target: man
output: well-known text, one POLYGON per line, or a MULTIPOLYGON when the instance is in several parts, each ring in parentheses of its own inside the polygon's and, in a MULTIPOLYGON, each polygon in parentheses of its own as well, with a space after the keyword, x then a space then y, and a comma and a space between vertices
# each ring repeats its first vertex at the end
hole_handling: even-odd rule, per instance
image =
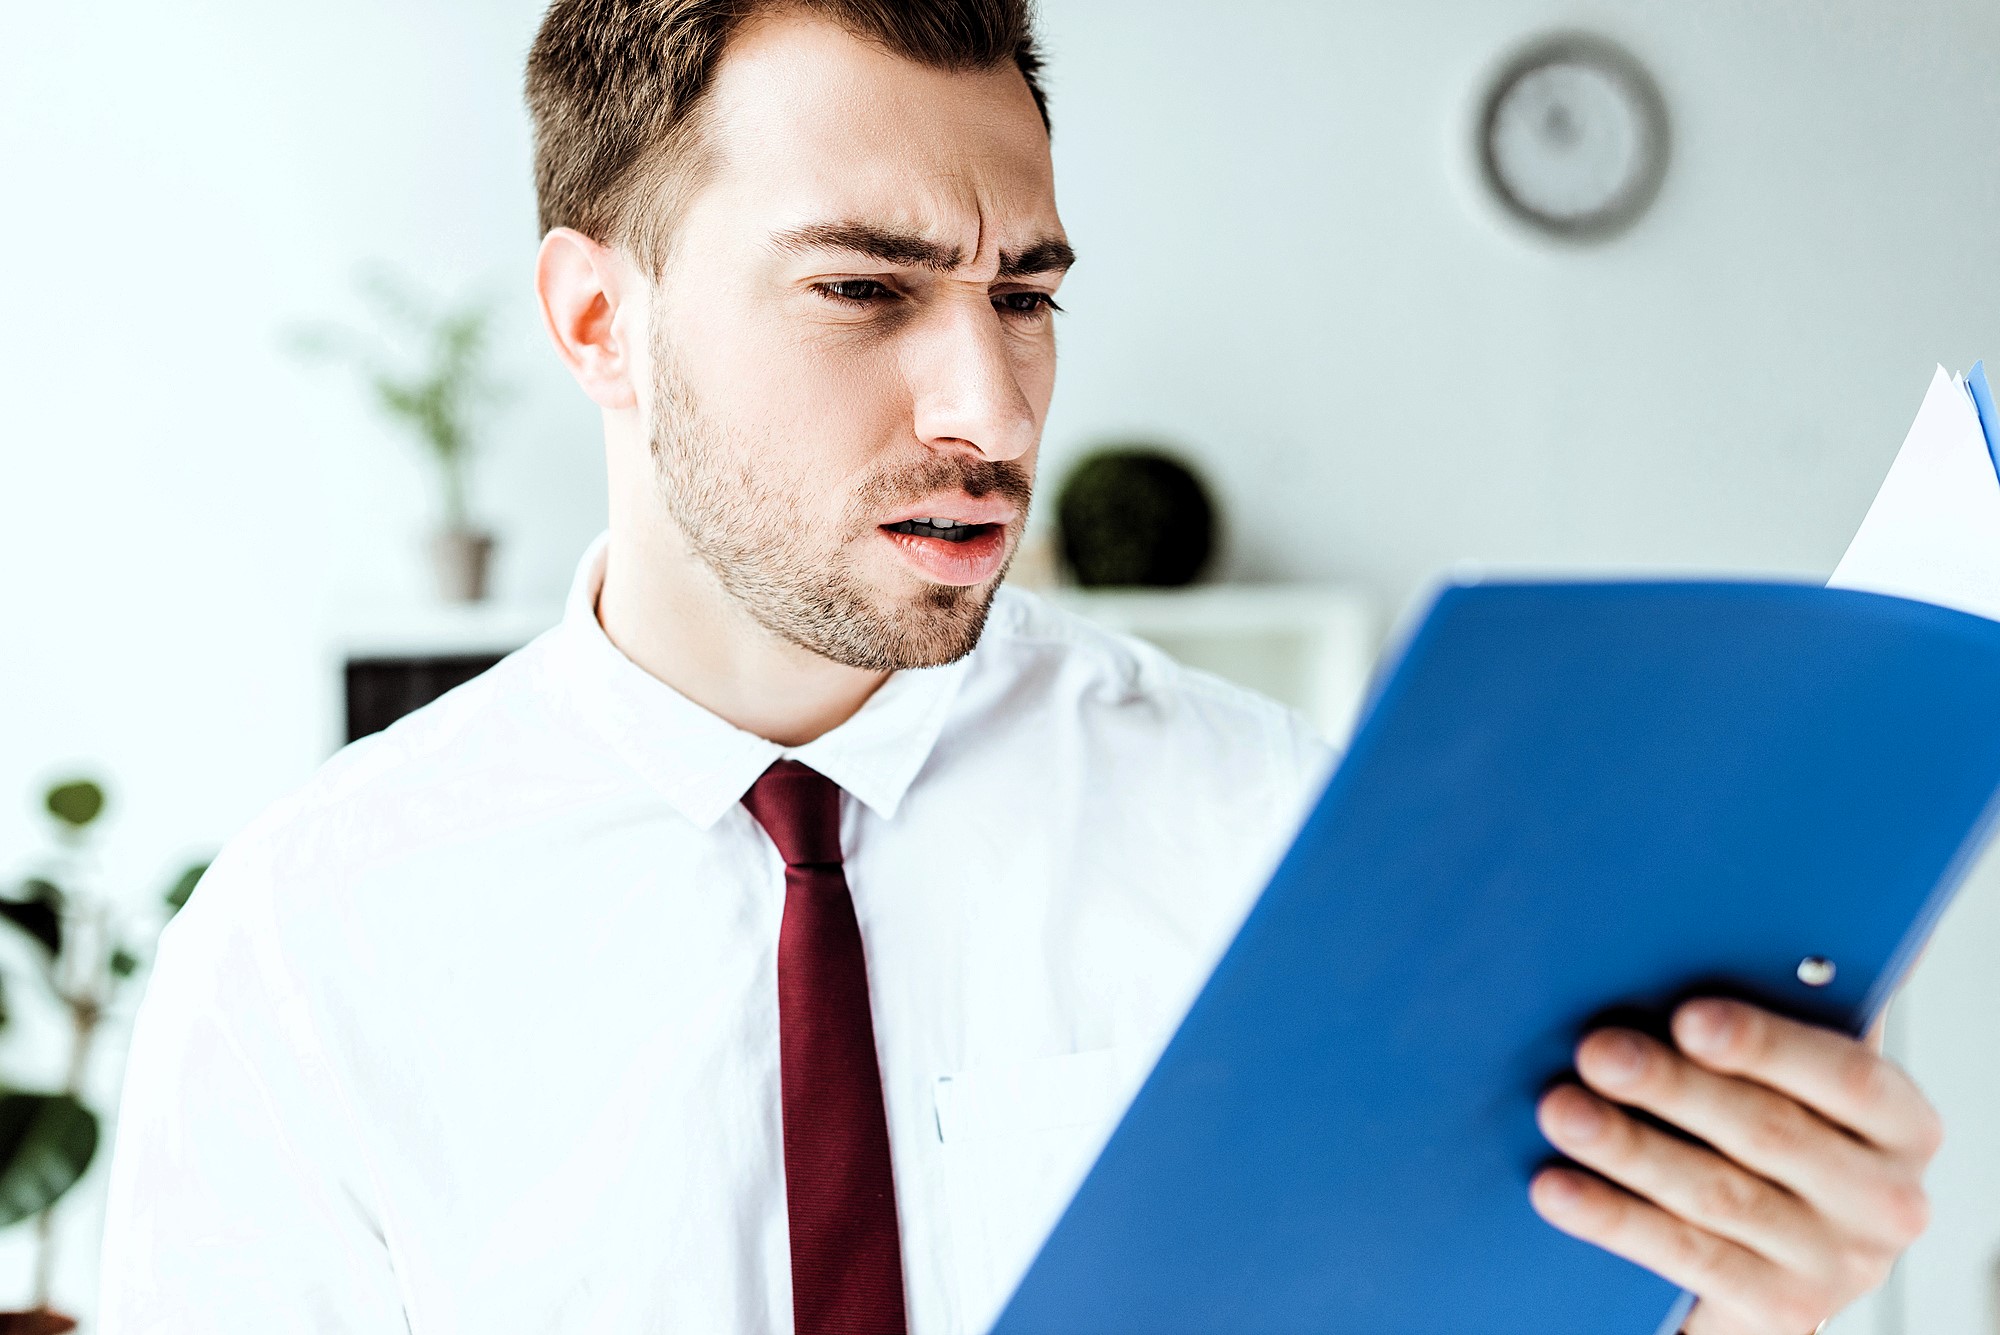
MULTIPOLYGON (((610 529, 583 559, 562 624, 487 675, 341 756, 232 843, 167 933, 136 1025, 105 1234, 104 1332, 980 1331, 991 1319, 1252 898, 1331 759, 1286 711, 998 587, 1019 541, 1055 368, 1054 295, 1072 257, 1056 209, 1036 53, 1019 0, 557 0, 528 62, 544 233, 535 283, 555 350, 604 414, 610 529)), ((1920 1094, 1866 1046, 1735 1005, 1693 1003, 1676 1018, 1679 1051, 1619 1030, 1585 1040, 1579 1087, 1550 1095, 1541 1112, 1553 1144, 1599 1175, 1549 1169, 1531 1193, 1551 1222, 1695 1289, 1694 1335, 1798 1335, 1877 1282, 1924 1223, 1920 1175, 1940 1132, 1920 1094), (1713 1149, 1651 1130, 1627 1106, 1680 1125, 1713 1149)))

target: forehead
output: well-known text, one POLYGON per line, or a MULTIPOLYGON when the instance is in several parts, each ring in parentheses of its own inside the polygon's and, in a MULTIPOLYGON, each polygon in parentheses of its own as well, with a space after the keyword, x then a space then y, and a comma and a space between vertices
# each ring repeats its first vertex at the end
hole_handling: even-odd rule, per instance
POLYGON ((753 21, 733 38, 708 91, 706 145, 711 164, 701 193, 776 229, 822 217, 856 217, 913 230, 961 245, 969 256, 1059 230, 1047 136, 1027 84, 1013 64, 969 73, 937 70, 891 54, 824 20, 790 14, 753 21))

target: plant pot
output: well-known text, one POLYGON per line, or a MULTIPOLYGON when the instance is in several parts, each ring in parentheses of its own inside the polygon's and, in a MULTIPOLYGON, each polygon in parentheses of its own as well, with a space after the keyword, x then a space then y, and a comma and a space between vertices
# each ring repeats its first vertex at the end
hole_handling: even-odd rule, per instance
POLYGON ((24 1311, 0 1311, 0 1335, 58 1335, 75 1330, 78 1323, 75 1319, 45 1307, 24 1311))
POLYGON ((489 567, 495 540, 491 534, 482 531, 463 529, 447 529, 433 535, 429 544, 439 595, 448 602, 477 602, 485 598, 489 567))

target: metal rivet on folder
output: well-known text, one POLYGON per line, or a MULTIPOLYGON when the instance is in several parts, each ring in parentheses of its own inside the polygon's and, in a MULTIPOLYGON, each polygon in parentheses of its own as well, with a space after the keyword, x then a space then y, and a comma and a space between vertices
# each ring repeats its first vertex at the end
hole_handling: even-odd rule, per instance
POLYGON ((1837 970, 1834 962, 1826 958, 1817 956, 1807 956, 1800 961, 1796 970, 1796 975, 1801 982, 1810 987, 1822 987, 1833 981, 1837 970))

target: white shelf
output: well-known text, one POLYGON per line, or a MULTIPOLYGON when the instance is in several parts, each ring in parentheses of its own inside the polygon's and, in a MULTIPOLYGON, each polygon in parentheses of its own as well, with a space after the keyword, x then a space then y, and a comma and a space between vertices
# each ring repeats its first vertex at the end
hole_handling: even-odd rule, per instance
POLYGON ((1173 589, 1044 589, 1042 595, 1104 626, 1148 640, 1182 661, 1266 694, 1301 711, 1335 744, 1344 743, 1353 726, 1379 646, 1378 620, 1371 601, 1355 589, 1337 585, 1245 585, 1215 584, 1173 589))
POLYGON ((371 609, 335 618, 325 639, 338 659, 503 654, 513 651, 559 622, 563 611, 559 604, 438 603, 371 609))
MULTIPOLYGON (((1086 589, 1063 587, 1036 590, 1043 596, 1105 627, 1145 639, 1184 662, 1265 693, 1301 711, 1335 743, 1343 742, 1350 731, 1378 648, 1378 619, 1369 600, 1353 589, 1335 585, 1251 585, 1213 584, 1174 589, 1086 589)), ((333 618, 325 639, 335 666, 352 659, 509 653, 561 620, 559 604, 432 604, 358 610, 333 618)))

